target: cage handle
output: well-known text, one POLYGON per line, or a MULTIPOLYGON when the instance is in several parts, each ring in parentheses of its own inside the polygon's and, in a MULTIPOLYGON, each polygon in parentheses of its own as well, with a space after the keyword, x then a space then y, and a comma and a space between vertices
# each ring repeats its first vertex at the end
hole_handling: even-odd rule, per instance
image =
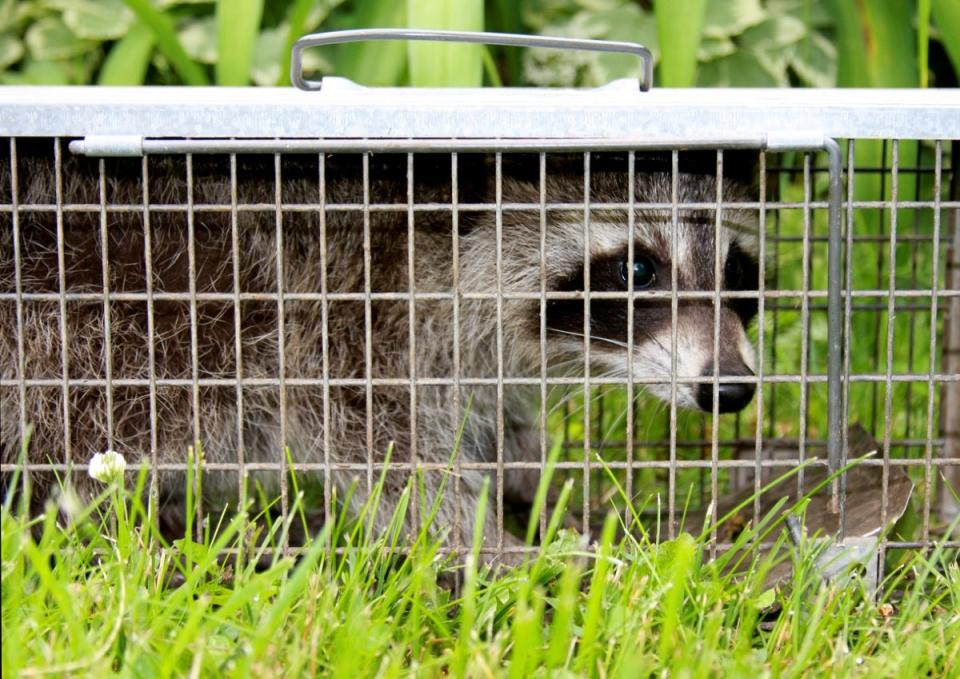
POLYGON ((299 90, 318 91, 322 86, 322 81, 303 78, 302 52, 307 48, 363 41, 388 41, 405 40, 451 42, 520 47, 532 47, 630 54, 637 56, 642 61, 642 75, 639 85, 640 91, 647 91, 651 88, 653 79, 653 56, 648 48, 638 43, 490 32, 478 32, 390 28, 386 29, 360 29, 314 33, 302 37, 292 46, 291 61, 291 81, 299 90))

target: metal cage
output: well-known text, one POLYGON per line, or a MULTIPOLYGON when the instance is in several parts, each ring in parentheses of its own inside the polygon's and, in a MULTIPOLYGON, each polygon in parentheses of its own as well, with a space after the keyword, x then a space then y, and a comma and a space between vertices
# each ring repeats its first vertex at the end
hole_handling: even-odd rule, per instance
MULTIPOLYGON (((515 473, 532 483, 545 471, 553 440, 563 445, 555 475, 575 482, 579 529, 588 532, 619 490, 670 537, 694 514, 755 493, 774 476, 802 467, 788 483, 800 494, 829 472, 842 470, 822 493, 829 532, 879 539, 879 550, 960 545, 947 531, 958 511, 947 485, 960 490, 960 105, 957 91, 644 90, 628 79, 594 90, 450 90, 370 89, 333 77, 316 90, 5 88, 0 94, 2 248, 0 311, 5 341, 0 377, 4 408, 3 475, 83 475, 91 453, 113 447, 149 464, 154 493, 163 474, 182 474, 189 461, 164 455, 158 409, 176 408, 195 442, 207 434, 202 400, 211 394, 233 405, 236 455, 203 463, 218 492, 245 493, 249 477, 273 475, 284 510, 290 503, 289 471, 322 480, 322 505, 329 511, 338 477, 351 476, 369 489, 386 464, 371 422, 382 403, 409 403, 402 436, 410 445, 388 464, 397 476, 448 475, 447 493, 458 495, 465 472, 490 476, 496 534, 483 547, 490 555, 526 549, 510 544, 505 488, 515 473), (696 379, 676 375, 678 330, 672 330, 671 400, 659 406, 639 394, 656 379, 591 371, 591 341, 583 340, 582 376, 556 375, 546 363, 546 308, 557 301, 583 305, 585 336, 598 300, 662 300, 675 317, 685 300, 704 302, 718 314, 723 301, 752 298, 759 307, 751 335, 757 352, 756 375, 732 379, 757 385, 755 401, 739 414, 719 416, 716 393, 730 379, 713 370, 714 413, 687 415, 678 407, 677 388, 696 379), (624 216, 631 244, 641 211, 657 211, 675 228, 687 210, 701 210, 715 238, 726 211, 749 211, 758 220, 759 289, 661 292, 590 290, 590 247, 583 247, 584 290, 547 290, 545 239, 556 215, 577 215, 586 234, 611 211, 624 216), (423 460, 416 447, 436 421, 424 418, 417 404, 445 388, 450 422, 461 422, 475 392, 490 391, 493 438, 488 459, 423 460), (417 323, 441 312, 459 330, 463 312, 488 303, 495 319, 488 374, 464 374, 457 329, 451 346, 437 348, 450 370, 431 375, 420 357, 431 337, 417 323), (319 400, 317 453, 263 456, 245 426, 252 408, 275 403, 280 448, 289 446, 290 404, 308 393, 319 400), (520 215, 533 221, 540 232, 538 286, 518 291, 502 281, 505 228, 520 215), (478 291, 460 278, 461 225, 473 215, 486 215, 494 230, 496 287, 478 291), (527 374, 511 374, 504 360, 504 309, 518 301, 540 308, 540 356, 527 374), (428 219, 448 230, 453 264, 447 289, 418 290, 419 246, 414 229, 428 219), (360 277, 355 288, 327 289, 328 273, 338 266, 323 249, 329 221, 342 218, 356 225, 360 277), (367 420, 358 424, 367 448, 348 462, 332 453, 330 437, 337 391, 351 390, 367 420), (240 285, 244 218, 269 225, 268 285, 246 290, 240 285), (406 317, 406 374, 374 374, 375 355, 392 349, 375 337, 378 313, 406 317), (377 288, 376 228, 393 218, 409 276, 391 289, 377 288), (534 450, 521 460, 504 454, 515 390, 531 391, 534 450), (320 286, 296 286, 287 251, 305 231, 320 242, 320 286), (884 527, 903 512, 902 473, 918 485, 910 502, 919 526, 908 536, 855 527, 865 506, 884 527), (320 364, 296 375, 292 338, 303 329, 303 306, 313 309, 320 364), (876 453, 856 468, 874 471, 876 507, 848 489, 863 433, 874 436, 876 453), (708 201, 685 203, 678 188, 687 162, 705 166, 715 189, 708 201), (226 288, 210 284, 202 260, 210 229, 224 230, 226 288), (634 177, 654 165, 671 180, 671 199, 654 204, 634 191, 634 177), (50 225, 49 268, 43 276, 31 268, 28 229, 39 220, 50 225), (271 368, 251 375, 245 323, 276 324, 260 338, 271 368), (31 396, 56 405, 62 440, 45 439, 32 419, 31 396), (591 171, 621 172, 630 191, 612 201, 592 194, 591 171), (139 250, 139 281, 118 286, 117 243, 139 250), (164 332, 177 333, 185 348, 182 373, 163 372, 164 332), (181 229, 179 253, 150 251, 162 220, 181 229), (330 358, 340 341, 356 342, 359 364, 339 375, 330 358), (206 333, 222 332, 230 361, 209 370, 206 333), (316 190, 311 199, 287 193, 285 180, 306 167, 316 190), (357 320, 349 341, 327 330, 337 305, 357 320), (96 344, 97 365, 71 366, 71 346, 82 340, 96 344), (556 166, 581 196, 573 202, 551 195, 556 166), (747 167, 746 194, 725 197, 724 180, 747 167), (138 370, 122 354, 131 337, 147 338, 138 370), (32 424, 44 457, 17 457, 32 424), (69 316, 97 308, 98 327, 79 331, 69 316), (534 195, 509 195, 514 170, 525 172, 534 195), (82 265, 68 238, 85 229, 88 260, 82 265), (161 282, 172 257, 186 277, 176 286, 161 282), (358 187, 354 194, 333 195, 337 172, 358 187), (76 441, 76 429, 89 419, 103 435, 76 441), (131 426, 126 400, 142 403, 146 419, 131 426), (476 167, 492 188, 491 195, 473 195, 476 167), (132 336, 126 327, 133 308, 146 325, 132 336), (167 314, 184 320, 185 326, 160 331, 167 314), (75 284, 81 266, 95 266, 93 279, 75 284), (135 451, 116 432, 137 430, 135 451), (49 320, 41 334, 30 323, 41 315, 49 320), (33 188, 36 173, 48 175, 44 190, 33 188), (48 363, 31 359, 40 345, 48 363), (205 181, 226 188, 207 192, 205 181)), ((628 355, 633 357, 633 304, 628 304, 628 355)), ((714 322, 714 366, 725 340, 714 322)), ((454 532, 474 519, 457 509, 454 532)), ((716 534, 713 549, 722 549, 730 537, 716 534)))

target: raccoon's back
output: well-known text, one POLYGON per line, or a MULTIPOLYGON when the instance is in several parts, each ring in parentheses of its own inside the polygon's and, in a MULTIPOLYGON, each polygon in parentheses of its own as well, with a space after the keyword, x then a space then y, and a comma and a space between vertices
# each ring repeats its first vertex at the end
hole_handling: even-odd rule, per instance
MULTIPOLYGON (((199 437, 213 461, 235 458, 237 442, 237 377, 254 383, 243 386, 245 447, 256 452, 266 447, 278 413, 281 346, 288 375, 315 369, 321 363, 320 290, 363 290, 364 276, 362 215, 357 211, 326 214, 326 251, 321 252, 321 210, 308 208, 318 200, 316 174, 289 170, 283 177, 279 206, 274 176, 260 162, 238 164, 236 188, 215 161, 195 160, 188 177, 182 158, 150 159, 145 182, 141 168, 127 164, 114 173, 96 161, 66 160, 59 188, 48 151, 19 145, 17 201, 23 207, 15 217, 5 212, 0 237, 0 387, 2 460, 6 465, 19 459, 21 418, 33 428, 27 459, 33 463, 85 463, 93 453, 112 448, 134 462, 156 450, 159 462, 183 462, 187 446, 199 437), (280 292, 314 294, 312 299, 283 301, 280 292), (231 209, 237 194, 243 195, 239 209, 231 209), (29 381, 21 396, 20 375, 29 381)), ((397 212, 371 217, 374 259, 367 268, 371 287, 388 290, 405 289, 405 222, 397 212)), ((362 366, 362 343, 338 340, 330 345, 330 361, 337 366, 362 366)), ((363 199, 362 186, 349 178, 327 183, 328 201, 353 204, 363 199)), ((351 335, 363 334, 363 319, 344 307, 332 311, 328 322, 351 335)), ((402 188, 380 183, 379 200, 395 200, 402 188)), ((11 185, 10 164, 0 164, 0 183, 11 185)))

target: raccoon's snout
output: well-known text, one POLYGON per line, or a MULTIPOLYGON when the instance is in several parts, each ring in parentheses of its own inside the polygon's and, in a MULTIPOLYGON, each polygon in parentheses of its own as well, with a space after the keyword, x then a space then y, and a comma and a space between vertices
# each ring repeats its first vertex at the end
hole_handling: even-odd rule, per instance
MULTIPOLYGON (((717 391, 717 398, 718 412, 723 413, 736 412, 741 410, 752 401, 755 391, 755 385, 751 383, 723 383, 723 377, 737 377, 754 376, 753 371, 743 364, 734 370, 726 369, 722 370, 717 391)), ((700 409, 707 412, 713 412, 713 383, 711 381, 698 384, 696 390, 696 402, 700 409)), ((713 379, 713 367, 703 372, 702 377, 713 379)))

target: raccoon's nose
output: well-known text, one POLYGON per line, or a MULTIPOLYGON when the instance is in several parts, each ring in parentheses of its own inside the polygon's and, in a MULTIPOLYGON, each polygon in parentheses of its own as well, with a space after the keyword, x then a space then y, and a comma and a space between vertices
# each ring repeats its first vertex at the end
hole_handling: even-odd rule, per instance
MULTIPOLYGON (((755 391, 755 385, 751 383, 726 383, 722 382, 718 385, 718 409, 720 413, 736 412, 742 409, 751 402, 755 391)), ((713 412, 713 386, 712 382, 697 384, 696 398, 698 406, 704 411, 713 412)), ((754 373, 744 366, 736 375, 725 373, 721 375, 721 380, 726 376, 752 376, 754 373)), ((713 369, 703 372, 702 377, 713 378, 713 369)))

